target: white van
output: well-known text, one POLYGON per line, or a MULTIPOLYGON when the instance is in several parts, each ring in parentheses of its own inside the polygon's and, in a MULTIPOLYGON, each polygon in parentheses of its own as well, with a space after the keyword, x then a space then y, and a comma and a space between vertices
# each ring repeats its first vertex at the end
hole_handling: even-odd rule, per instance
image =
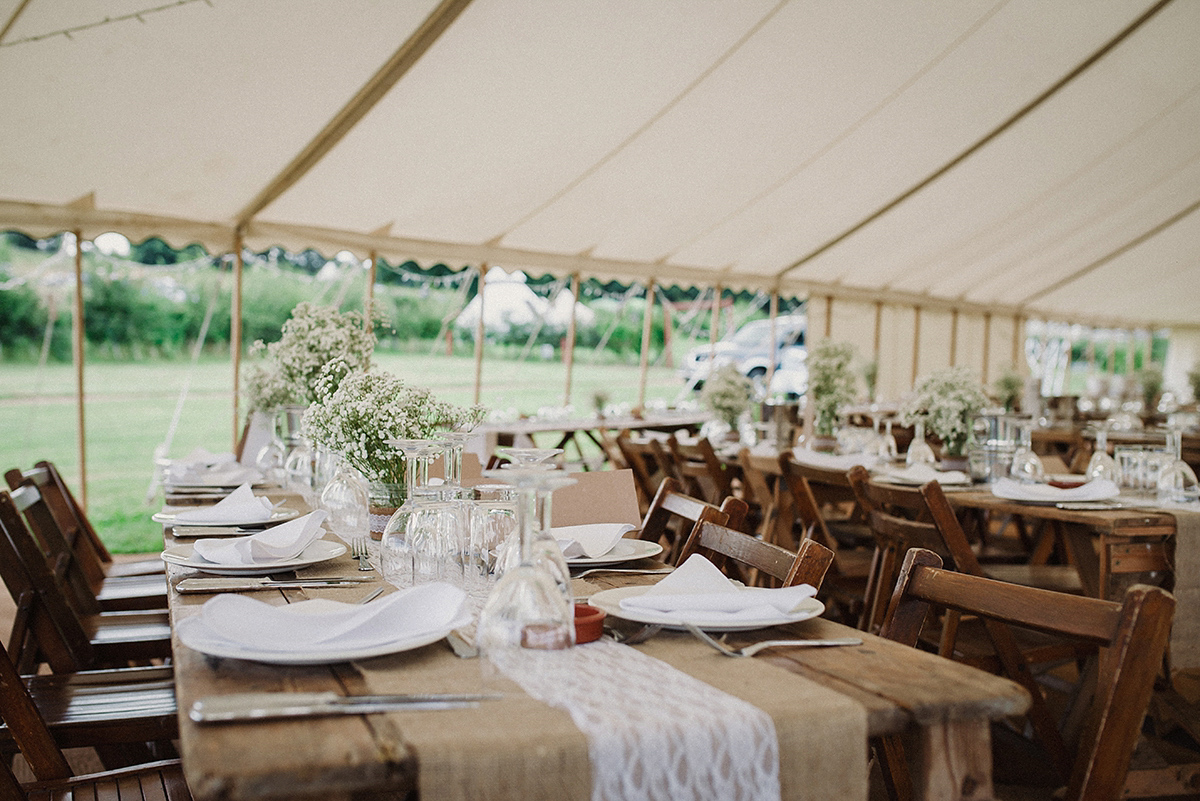
POLYGON ((678 372, 682 379, 693 387, 699 388, 712 370, 725 364, 735 364, 740 372, 753 380, 764 381, 772 359, 778 369, 783 351, 804 348, 806 321, 806 314, 780 315, 776 320, 776 336, 773 348, 771 341, 771 320, 759 319, 746 323, 733 334, 712 345, 700 345, 688 351, 678 372))

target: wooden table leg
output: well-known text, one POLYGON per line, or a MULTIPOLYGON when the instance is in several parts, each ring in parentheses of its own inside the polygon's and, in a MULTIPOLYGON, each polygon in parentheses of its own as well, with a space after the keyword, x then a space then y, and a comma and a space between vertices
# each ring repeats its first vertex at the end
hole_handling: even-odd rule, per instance
POLYGON ((918 799, 943 799, 947 801, 974 801, 993 798, 992 771, 992 759, 989 722, 985 719, 946 721, 928 724, 920 732, 920 752, 917 756, 913 779, 915 795, 918 799))

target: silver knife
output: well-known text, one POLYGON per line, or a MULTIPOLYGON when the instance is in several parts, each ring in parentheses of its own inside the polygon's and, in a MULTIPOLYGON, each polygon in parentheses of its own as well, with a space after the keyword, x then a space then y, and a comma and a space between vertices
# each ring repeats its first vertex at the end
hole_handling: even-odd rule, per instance
POLYGON ((250 529, 233 526, 174 526, 172 530, 172 536, 176 538, 208 538, 242 536, 259 533, 262 529, 250 529))
POLYGON ((373 580, 369 577, 320 577, 289 579, 249 578, 232 577, 228 578, 186 578, 176 583, 175 588, 180 593, 232 591, 248 591, 271 588, 314 588, 338 586, 357 586, 364 582, 373 580))
POLYGON ((189 713, 190 720, 200 723, 213 723, 351 714, 356 715, 396 710, 431 710, 474 707, 481 701, 502 698, 498 693, 429 693, 341 696, 332 692, 310 693, 279 693, 248 693, 209 697, 194 702, 189 713))

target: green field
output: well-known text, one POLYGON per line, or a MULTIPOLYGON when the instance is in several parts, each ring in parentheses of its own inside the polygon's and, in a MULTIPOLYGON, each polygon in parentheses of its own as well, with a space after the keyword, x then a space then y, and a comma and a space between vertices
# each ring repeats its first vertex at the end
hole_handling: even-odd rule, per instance
MULTIPOLYGON (((181 456, 201 445, 211 450, 229 450, 236 430, 232 418, 232 369, 229 359, 202 359, 194 368, 189 361, 89 364, 84 370, 88 514, 113 552, 150 552, 161 548, 161 527, 148 518, 161 504, 161 497, 149 496, 155 448, 165 442, 182 388, 189 388, 168 455, 181 456)), ((8 433, 0 447, 2 469, 28 467, 41 458, 56 462, 77 494, 80 488, 74 367, 67 365, 31 365, 0 363, 0 428, 8 433)), ((490 408, 532 413, 542 406, 560 406, 564 401, 565 369, 561 362, 486 360, 483 366, 481 402, 490 408)), ((474 362, 468 357, 376 352, 376 364, 414 384, 430 387, 440 396, 455 403, 470 403, 474 384, 474 362)), ((638 391, 638 366, 575 362, 571 403, 583 412, 591 411, 593 394, 603 390, 610 403, 635 403, 638 391)), ((682 385, 672 370, 655 366, 649 373, 646 398, 674 401, 682 385)))

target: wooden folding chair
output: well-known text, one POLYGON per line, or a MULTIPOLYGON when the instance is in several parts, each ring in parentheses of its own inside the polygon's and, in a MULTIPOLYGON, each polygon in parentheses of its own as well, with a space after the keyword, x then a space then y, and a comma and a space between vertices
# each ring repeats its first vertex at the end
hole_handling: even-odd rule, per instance
POLYGON ((873 556, 873 549, 844 546, 830 533, 805 473, 799 469, 790 451, 783 451, 776 460, 776 469, 780 475, 778 488, 782 495, 779 505, 789 517, 780 523, 798 533, 800 541, 810 538, 831 550, 834 555, 820 598, 830 607, 831 614, 850 625, 857 625, 861 618, 873 556))
MULTIPOLYGON (((927 549, 913 549, 906 554, 880 635, 915 646, 932 605, 983 618, 1008 677, 1024 685, 1035 698, 1042 696, 1042 689, 1031 677, 1012 639, 1010 626, 1024 627, 1082 641, 1100 648, 1095 687, 1076 740, 1063 743, 1061 753, 1050 755, 1067 780, 1066 800, 1113 801, 1122 797, 1132 757, 1168 641, 1175 598, 1160 588, 1136 585, 1127 590, 1122 603, 1053 592, 941 569, 942 558, 927 549)), ((893 777, 904 772, 895 740, 883 749, 885 770, 893 777)), ((1059 748, 1042 741, 1043 747, 1059 748)))
POLYGON ((165 576, 165 564, 159 559, 118 562, 114 560, 54 464, 45 460, 37 462, 32 470, 9 470, 4 474, 10 490, 18 488, 23 480, 32 479, 46 501, 75 556, 101 595, 104 591, 101 585, 111 579, 109 593, 117 592, 115 585, 119 583, 134 584, 139 581, 147 582, 146 586, 153 586, 154 578, 137 578, 143 576, 165 576))
POLYGON ((21 786, 7 760, 0 760, 0 794, 6 799, 29 799, 33 801, 75 798, 164 799, 168 801, 185 801, 191 798, 178 760, 165 760, 82 776, 74 776, 58 742, 26 688, 5 649, 0 645, 0 716, 38 781, 21 786))
POLYGON ((664 561, 675 564, 681 549, 700 522, 715 522, 739 529, 743 526, 749 506, 740 499, 730 496, 717 506, 686 494, 677 479, 667 478, 660 483, 641 524, 640 539, 663 544, 665 556, 664 561))
POLYGON ((681 440, 671 434, 666 441, 678 477, 683 481, 686 491, 711 503, 718 504, 725 498, 732 494, 732 482, 731 471, 726 469, 717 455, 710 441, 704 437, 681 440))
POLYGON ((870 546, 873 542, 873 537, 866 522, 865 513, 860 506, 845 471, 838 469, 814 466, 796 459, 792 451, 783 451, 790 458, 786 470, 790 475, 803 477, 807 483, 823 519, 828 533, 841 544, 852 548, 870 546))
POLYGON ((10 647, 14 649, 18 667, 30 673, 43 660, 56 672, 120 666, 170 657, 170 626, 166 611, 100 611, 94 598, 83 591, 70 592, 66 575, 53 569, 21 515, 21 508, 25 503, 40 504, 35 487, 25 484, 14 493, 0 492, 0 572, 17 607, 10 647))
POLYGON ((118 610, 165 610, 167 586, 165 573, 107 578, 100 563, 90 558, 87 547, 79 547, 86 540, 76 518, 63 507, 61 497, 50 484, 40 488, 32 476, 22 480, 11 490, 14 499, 21 508, 30 529, 37 539, 45 557, 58 577, 63 580, 77 609, 87 613, 118 610))
POLYGON ((692 533, 680 554, 680 564, 694 553, 700 553, 732 577, 738 578, 748 572, 771 577, 778 586, 788 587, 806 583, 819 589, 833 557, 832 551, 810 539, 803 540, 798 551, 793 552, 731 528, 710 522, 703 522, 692 533), (730 561, 744 568, 736 572, 731 569, 730 561))
POLYGON ((617 446, 625 462, 633 472, 640 507, 643 515, 647 514, 661 482, 666 478, 678 479, 673 470, 673 463, 664 440, 654 437, 634 437, 627 429, 619 433, 616 439, 617 446))

